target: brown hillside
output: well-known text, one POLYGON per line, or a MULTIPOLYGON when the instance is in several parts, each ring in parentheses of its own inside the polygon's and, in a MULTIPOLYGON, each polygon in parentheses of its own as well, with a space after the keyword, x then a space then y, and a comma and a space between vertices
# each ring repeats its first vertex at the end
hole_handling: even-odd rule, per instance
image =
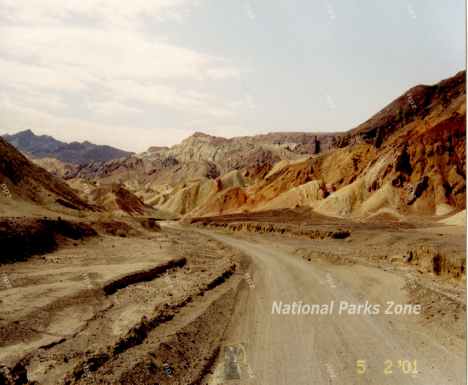
POLYGON ((97 187, 90 191, 87 195, 90 202, 106 209, 106 211, 111 212, 134 216, 148 215, 152 216, 157 215, 157 210, 147 205, 139 198, 129 191, 123 186, 117 183, 112 183, 114 184, 102 185, 97 187))
POLYGON ((74 191, 64 182, 60 179, 51 175, 47 171, 31 162, 11 145, 4 140, 0 138, 0 184, 2 187, 2 192, 0 195, 0 204, 3 206, 9 206, 13 208, 23 202, 28 202, 37 205, 53 209, 73 209, 77 210, 92 209, 92 207, 76 195, 74 191))
POLYGON ((256 173, 250 168, 245 171, 246 175, 260 175, 251 184, 234 193, 229 189, 219 192, 193 213, 193 215, 212 215, 216 212, 227 213, 308 206, 325 215, 342 216, 369 216, 384 210, 401 214, 441 215, 465 208, 466 169, 465 156, 466 117, 464 72, 433 86, 417 86, 400 97, 370 119, 347 134, 336 138, 337 148, 298 162, 277 163, 266 173, 256 173))

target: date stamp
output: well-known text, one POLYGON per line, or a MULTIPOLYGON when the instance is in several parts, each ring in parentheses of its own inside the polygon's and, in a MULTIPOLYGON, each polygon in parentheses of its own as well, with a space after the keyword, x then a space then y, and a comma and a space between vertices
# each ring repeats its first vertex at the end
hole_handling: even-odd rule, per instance
MULTIPOLYGON (((403 359, 396 360, 392 360, 388 359, 383 362, 380 370, 382 370, 384 375, 389 376, 397 374, 410 375, 415 376, 419 373, 417 360, 403 359)), ((356 373, 361 376, 365 375, 370 371, 366 360, 356 360, 356 373)))

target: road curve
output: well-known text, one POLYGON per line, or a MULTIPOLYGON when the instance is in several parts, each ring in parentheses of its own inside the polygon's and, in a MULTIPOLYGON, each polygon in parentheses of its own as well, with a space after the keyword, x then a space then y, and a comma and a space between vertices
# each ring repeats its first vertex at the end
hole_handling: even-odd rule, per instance
POLYGON ((382 304, 381 313, 385 310, 387 301, 401 302, 405 300, 404 279, 396 274, 374 268, 355 266, 339 266, 316 262, 309 262, 288 253, 279 240, 274 242, 258 237, 240 238, 224 234, 201 230, 219 241, 241 250, 252 258, 253 271, 249 289, 239 304, 226 340, 226 346, 241 346, 246 353, 237 359, 241 379, 226 378, 225 365, 231 358, 221 356, 214 374, 209 381, 210 385, 229 383, 269 385, 328 385, 333 384, 354 385, 460 385, 465 383, 466 358, 464 349, 459 346, 448 349, 434 340, 415 315, 358 315, 338 314, 337 304, 342 300, 352 304, 373 303, 382 304), (302 304, 330 304, 333 300, 336 306, 332 315, 299 315, 271 314, 274 301, 288 303, 303 301, 302 304))

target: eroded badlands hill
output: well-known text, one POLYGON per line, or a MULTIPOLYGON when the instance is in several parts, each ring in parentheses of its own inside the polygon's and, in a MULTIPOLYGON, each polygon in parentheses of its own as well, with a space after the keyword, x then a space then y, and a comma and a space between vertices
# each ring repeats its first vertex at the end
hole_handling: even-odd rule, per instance
POLYGON ((53 176, 44 169, 32 163, 14 147, 0 137, 0 212, 4 214, 18 214, 22 212, 22 207, 24 207, 26 212, 30 213, 30 209, 34 207, 40 210, 44 209, 67 210, 89 210, 94 209, 76 194, 69 185, 59 178, 53 176))
POLYGON ((361 125, 347 132, 326 134, 300 133, 281 133, 228 139, 197 133, 172 148, 153 147, 144 153, 109 162, 91 163, 67 174, 66 178, 76 184, 77 180, 89 183, 120 183, 150 206, 180 215, 200 216, 259 210, 308 206, 323 214, 337 216, 370 216, 382 211, 398 216, 403 214, 444 215, 465 208, 465 129, 465 72, 461 72, 453 77, 431 86, 419 85, 409 90, 361 125))

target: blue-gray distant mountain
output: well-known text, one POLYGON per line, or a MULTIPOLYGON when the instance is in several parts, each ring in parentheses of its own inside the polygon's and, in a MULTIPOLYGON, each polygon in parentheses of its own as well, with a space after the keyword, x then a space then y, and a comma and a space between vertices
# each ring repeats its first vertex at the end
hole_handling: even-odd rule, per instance
POLYGON ((90 162, 103 161, 107 161, 120 158, 125 157, 132 153, 125 151, 106 145, 97 145, 86 141, 81 143, 77 142, 68 143, 62 142, 50 136, 44 135, 36 135, 30 130, 25 130, 12 135, 4 135, 3 138, 22 152, 30 155, 36 158, 44 158, 48 157, 58 159, 67 163, 80 164, 85 164, 90 162))

